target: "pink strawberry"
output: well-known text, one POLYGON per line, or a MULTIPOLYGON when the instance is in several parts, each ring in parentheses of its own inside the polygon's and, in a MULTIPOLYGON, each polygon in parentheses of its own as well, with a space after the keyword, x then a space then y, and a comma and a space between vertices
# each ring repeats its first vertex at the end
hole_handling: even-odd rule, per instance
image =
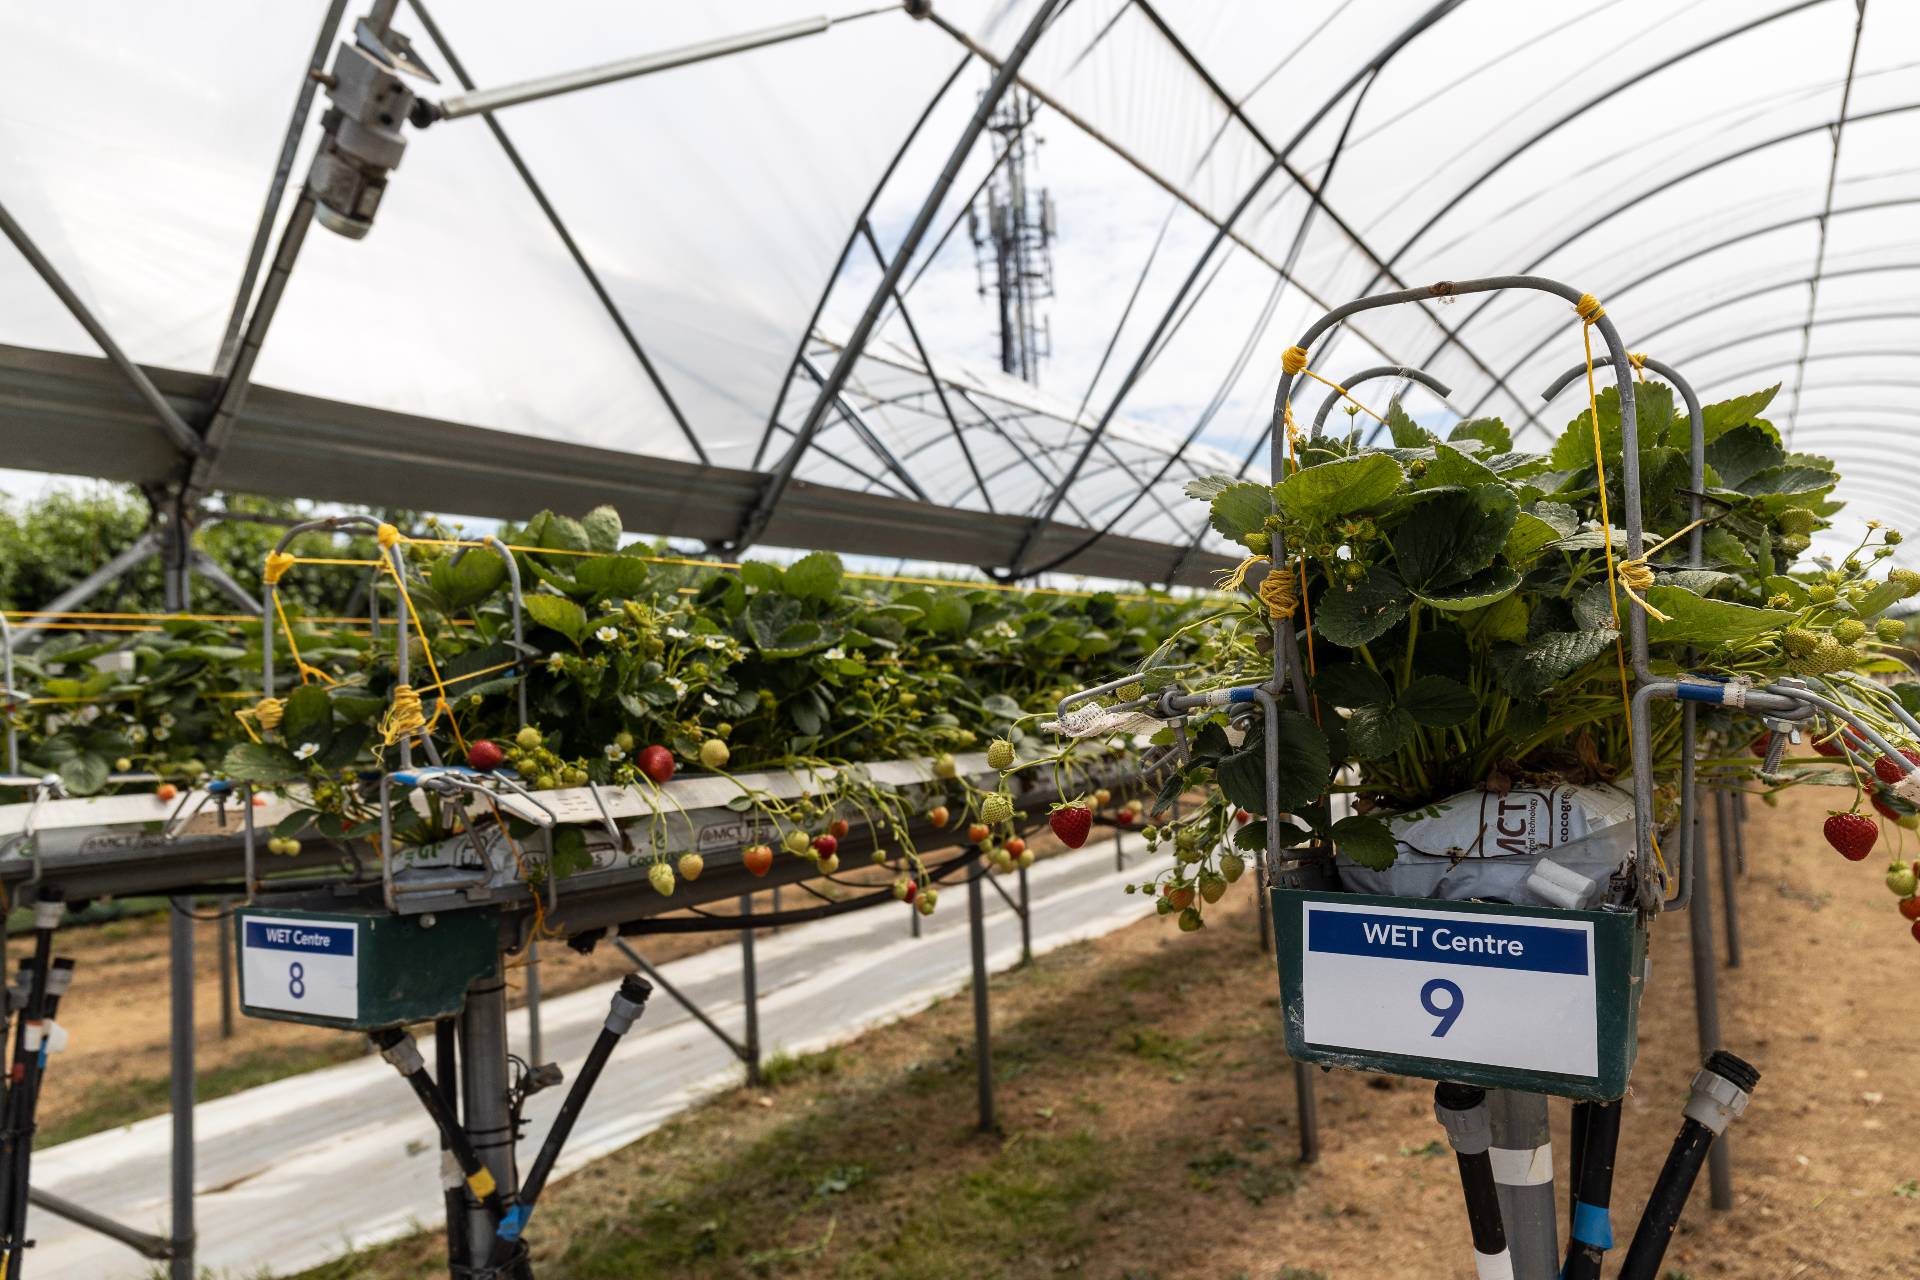
POLYGON ((1844 857, 1852 861, 1862 861, 1869 855, 1877 841, 1878 829, 1872 820, 1859 813, 1837 812, 1830 815, 1823 825, 1823 833, 1827 841, 1844 857))
POLYGON ((1090 833, 1092 821, 1092 811, 1082 803, 1056 807, 1049 815, 1049 825, 1057 837, 1070 848, 1079 848, 1084 844, 1090 833))

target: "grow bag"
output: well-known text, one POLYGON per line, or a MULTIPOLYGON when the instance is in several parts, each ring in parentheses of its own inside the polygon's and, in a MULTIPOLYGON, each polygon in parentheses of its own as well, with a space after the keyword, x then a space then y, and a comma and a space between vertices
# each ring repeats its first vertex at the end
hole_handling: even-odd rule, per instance
POLYGON ((1504 794, 1474 789, 1387 821, 1400 853, 1396 861, 1384 870, 1372 870, 1342 855, 1336 865, 1342 884, 1353 892, 1454 901, 1472 900, 1588 908, 1600 905, 1611 878, 1633 855, 1633 801, 1629 793, 1612 786, 1559 785, 1543 788, 1516 788, 1504 794), (1560 892, 1544 893, 1535 877, 1544 859, 1555 865, 1545 873, 1560 892))

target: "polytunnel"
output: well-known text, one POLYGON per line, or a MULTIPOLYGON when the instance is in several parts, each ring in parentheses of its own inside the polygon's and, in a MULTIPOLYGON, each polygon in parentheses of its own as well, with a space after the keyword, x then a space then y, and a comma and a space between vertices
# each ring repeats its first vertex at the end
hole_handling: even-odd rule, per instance
MULTIPOLYGON (((1920 683, 1894 681, 1909 626, 1898 530, 1920 527, 1920 487, 1900 478, 1920 371, 1920 8, 1887 0, 930 0, 644 5, 427 0, 81 0, 0 10, 0 493, 82 476, 138 488, 150 524, 56 598, 0 612, 7 741, 0 886, 38 909, 15 1071, 44 1023, 59 903, 171 895, 173 1126, 96 1214, 61 1197, 88 1166, 72 1155, 31 1202, 192 1276, 197 1256, 245 1266, 258 1205, 316 1194, 281 1168, 195 1191, 191 910, 220 915, 223 964, 299 921, 401 970, 380 1008, 303 1006, 310 957, 254 1016, 367 1032, 434 1121, 454 1276, 526 1275, 521 1230, 580 1108, 544 1100, 531 1177, 471 1150, 459 1113, 513 1135, 542 1076, 536 945, 616 946, 761 1080, 755 933, 905 901, 916 942, 942 883, 968 895, 967 950, 945 991, 972 981, 981 1129, 994 1126, 984 883, 999 892, 1032 962, 1025 839, 1112 834, 1114 883, 1160 856, 1141 891, 1188 933, 1250 863, 1261 947, 1278 956, 1302 1162, 1320 1154, 1312 1062, 1428 1078, 1461 1166, 1480 1274, 1559 1275, 1553 1206, 1514 1209, 1515 1159, 1545 1151, 1545 1096, 1575 1099, 1568 1276, 1597 1276, 1605 1215, 1582 1161, 1611 1168, 1653 921, 1688 905, 1700 1047, 1686 1183, 1647 1210, 1667 1234, 1707 1160, 1716 1210, 1734 1203, 1724 1130, 1759 1078, 1719 1045, 1708 808, 1730 952, 1746 796, 1844 764, 1854 819, 1920 826, 1920 683), (1573 779, 1611 795, 1612 864, 1451 899, 1493 912, 1474 954, 1522 954, 1500 913, 1577 915, 1585 1023, 1509 1029, 1552 1045, 1444 1073, 1431 1059, 1476 990, 1443 974, 1411 989, 1428 1019, 1394 1044, 1315 1038, 1302 1015, 1317 930, 1341 929, 1335 862, 1430 856, 1434 884, 1357 880, 1400 912, 1434 909, 1463 849, 1414 849, 1405 815, 1542 788, 1566 825, 1573 779), (736 1041, 626 941, 724 930, 741 936, 745 1029, 736 1041), (290 531, 244 585, 195 547, 200 532, 250 518, 361 548, 295 556, 290 531), (160 709, 148 667, 202 661, 198 705, 109 750, 96 700, 160 709), (146 559, 166 565, 166 614, 81 610, 146 559), (309 614, 281 578, 305 565, 367 568, 341 608, 309 614), (1275 486, 1324 466, 1382 504, 1287 506, 1275 486), (1476 1151, 1480 1086, 1537 1100, 1539 1135, 1505 1111, 1476 1151), (531 1048, 508 1052, 506 968, 528 968, 531 1048), (1087 770, 1022 775, 1045 733, 1089 749, 1087 770), (1360 561, 1393 520, 1412 528, 1379 580, 1360 561), (186 614, 195 574, 245 612, 186 614), (1551 742, 1559 680, 1583 684, 1578 716, 1551 742), (1672 456, 1645 495, 1634 433, 1672 456), (239 496, 300 501, 301 517, 248 517, 239 496), (1497 1179, 1514 1247, 1485 1228, 1497 1179), (1486 535, 1475 487, 1513 506, 1486 535), (436 1026, 432 1081, 407 1026, 436 1026), (890 880, 833 879, 868 853, 890 880), (408 984, 443 961, 457 991, 408 984), (206 760, 158 744, 203 732, 206 760), (435 515, 406 532, 370 510, 435 515)), ((0 1269, 20 1273, 36 1102, 15 1083, 0 1093, 0 1269)), ((649 993, 637 973, 578 1027, 583 1100, 649 993)), ((355 1245, 418 1226, 400 1164, 361 1173, 384 1203, 355 1245)), ((74 1230, 47 1249, 78 1275, 100 1264, 74 1230)), ((313 1266, 337 1243, 323 1223, 287 1248, 313 1266)), ((1847 823, 1826 840, 1854 861, 1879 838, 1847 823)), ((778 954, 829 971, 843 936, 778 954)), ((639 1132, 597 1121, 582 1144, 604 1154, 639 1132)), ((1897 856, 1887 882, 1915 920, 1914 869, 1897 856)))
MULTIPOLYGON (((636 531, 732 547, 756 540, 967 563, 1018 575, 1046 565, 1124 578, 1194 580, 1219 549, 1178 489, 1193 476, 1259 467, 1281 352, 1319 310, 1359 293, 1508 270, 1565 278, 1606 302, 1629 340, 1682 369, 1706 399, 1781 381, 1774 413, 1791 438, 1847 462, 1870 459, 1901 426, 1914 176, 1895 162, 1915 131, 1911 17, 1900 5, 1460 4, 1187 5, 1079 2, 888 7, 796 24, 793 5, 692 6, 668 13, 560 8, 534 21, 506 5, 400 10, 428 100, 792 24, 781 41, 417 130, 364 239, 310 234, 290 257, 283 295, 263 295, 327 108, 310 75, 359 18, 344 6, 28 9, 5 19, 9 226, 198 433, 222 403, 239 411, 211 442, 171 437, 21 253, 1 259, 9 465, 158 485, 214 486, 350 502, 403 501, 480 517, 622 497, 636 531), (998 375, 960 220, 1006 148, 988 131, 955 149, 997 73, 1007 92, 1029 95, 1061 221, 1098 236, 1098 251, 1064 242, 1044 392, 998 375), (240 343, 251 310, 262 320, 256 352, 240 343)), ((1572 416, 1539 393, 1578 353, 1573 328, 1542 298, 1509 295, 1419 308, 1342 325, 1313 356, 1333 377, 1378 364, 1424 368, 1452 389, 1444 404, 1411 394, 1423 413, 1503 417, 1522 433, 1572 416)), ((1841 486, 1899 521, 1912 498, 1854 469, 1841 486)))

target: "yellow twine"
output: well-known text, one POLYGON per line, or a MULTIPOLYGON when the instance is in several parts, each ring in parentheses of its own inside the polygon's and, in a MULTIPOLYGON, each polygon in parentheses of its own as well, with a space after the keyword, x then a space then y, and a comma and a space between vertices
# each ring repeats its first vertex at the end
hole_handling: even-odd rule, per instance
POLYGON ((1258 595, 1268 608, 1270 616, 1276 619, 1292 615, 1298 607, 1299 602, 1292 573, 1272 567, 1259 585, 1258 595))
MULTIPOLYGON (((391 705, 383 716, 379 726, 384 745, 391 747, 426 730, 432 724, 425 715, 420 695, 408 684, 398 684, 393 691, 391 705)), ((445 705, 443 700, 436 709, 436 720, 440 708, 445 705)))
POLYGON ((1590 326, 1606 314, 1604 309, 1598 301, 1590 294, 1583 293, 1575 304, 1577 314, 1586 325, 1590 326))
POLYGON ((272 551, 266 556, 263 572, 263 581, 268 585, 277 585, 288 571, 298 563, 298 558, 290 553, 282 551, 272 551))
POLYGON ((1671 621, 1670 617, 1651 605, 1641 594, 1654 585, 1654 571, 1649 563, 1651 557, 1672 542, 1708 522, 1705 517, 1692 522, 1643 551, 1642 555, 1621 562, 1616 574, 1623 589, 1649 616, 1663 622, 1671 621))
POLYGON ((261 698, 252 709, 252 716, 262 728, 269 731, 276 729, 283 721, 286 704, 284 700, 270 696, 261 698))
MULTIPOLYGON (((1326 378, 1307 367, 1308 352, 1303 347, 1293 346, 1286 349, 1282 357, 1282 368, 1289 376, 1303 374, 1331 389, 1350 402, 1353 408, 1366 413, 1376 421, 1385 425, 1384 419, 1376 412, 1353 396, 1346 388, 1326 378)), ((1288 426, 1292 428, 1290 403, 1287 407, 1288 426)))

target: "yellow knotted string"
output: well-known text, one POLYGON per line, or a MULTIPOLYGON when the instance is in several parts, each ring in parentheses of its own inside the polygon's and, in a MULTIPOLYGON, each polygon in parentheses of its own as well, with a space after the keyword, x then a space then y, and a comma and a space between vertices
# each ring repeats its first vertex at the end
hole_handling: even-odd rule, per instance
MULTIPOLYGON (((466 744, 444 693, 446 683, 439 673, 425 628, 421 624, 403 576, 389 556, 383 557, 382 568, 394 581, 404 609, 420 642, 423 656, 435 693, 435 706, 431 716, 425 715, 418 692, 408 685, 397 685, 393 691, 394 703, 382 722, 382 733, 387 745, 393 745, 401 738, 430 729, 444 715, 457 746, 465 753, 466 744)), ((387 551, 409 540, 394 525, 383 523, 377 527, 376 540, 387 551)))
POLYGON ((1304 347, 1291 346, 1282 353, 1282 370, 1290 376, 1296 376, 1303 373, 1333 390, 1357 408, 1385 426, 1385 421, 1381 416, 1356 398, 1344 387, 1307 368, 1308 352, 1304 347))
MULTIPOLYGON (((433 723, 426 717, 421 697, 410 684, 398 684, 393 688, 391 705, 382 717, 379 728, 384 745, 391 747, 420 734, 433 723)), ((442 699, 436 707, 435 720, 445 704, 442 699)))
POLYGON ((263 581, 268 585, 277 585, 288 571, 299 562, 299 558, 285 551, 272 551, 266 557, 263 573, 263 581))
POLYGON ((1652 556, 1677 539, 1709 522, 1705 517, 1692 522, 1644 550, 1642 555, 1620 562, 1616 575, 1623 589, 1650 617, 1663 622, 1671 621, 1670 617, 1651 605, 1641 594, 1654 585, 1654 572, 1648 561, 1652 556))

